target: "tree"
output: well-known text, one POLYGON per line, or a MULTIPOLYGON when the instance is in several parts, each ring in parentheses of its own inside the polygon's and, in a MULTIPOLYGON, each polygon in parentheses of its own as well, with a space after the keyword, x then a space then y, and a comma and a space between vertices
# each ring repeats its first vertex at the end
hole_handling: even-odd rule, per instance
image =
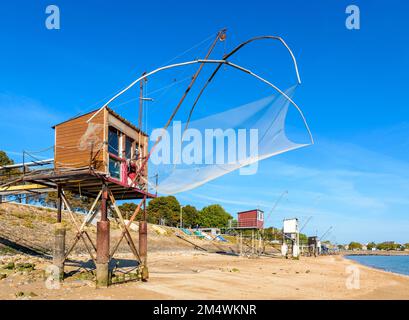
POLYGON ((184 226, 188 226, 195 227, 195 226, 200 224, 200 216, 199 212, 195 207, 190 205, 185 205, 182 210, 183 214, 183 224, 184 226))
POLYGON ((349 250, 360 250, 362 249, 362 245, 360 243, 356 242, 351 242, 349 245, 349 250))
POLYGON ((409 243, 405 243, 404 245, 405 249, 409 249, 409 243))
POLYGON ((221 228, 227 226, 229 220, 232 219, 232 216, 224 210, 224 208, 218 204, 214 204, 203 208, 200 212, 200 226, 205 227, 217 227, 221 228))
MULTIPOLYGON (((95 199, 83 196, 76 195, 69 191, 65 191, 64 193, 66 198, 69 203, 72 210, 74 211, 87 212, 91 207, 95 199)), ((54 207, 58 206, 57 205, 57 199, 58 197, 57 192, 49 192, 46 197, 45 199, 45 203, 54 207)))
MULTIPOLYGON (((0 170, 0 182, 4 182, 12 178, 21 173, 19 169, 7 169, 5 170, 0 170)), ((14 161, 10 158, 8 156, 6 152, 0 150, 0 166, 5 166, 14 164, 14 161)))
POLYGON ((373 250, 371 249, 376 248, 376 243, 372 242, 370 242, 369 244, 368 242, 367 249, 369 250, 373 250))
POLYGON ((161 219, 165 219, 165 223, 171 226, 175 226, 179 223, 180 217, 180 205, 177 199, 173 196, 168 196, 164 197, 158 197, 151 200, 150 201, 147 208, 148 220, 149 222, 158 224, 161 219))
POLYGON ((8 157, 7 153, 5 151, 1 151, 0 149, 0 166, 10 165, 14 164, 14 161, 8 157))
MULTIPOLYGON (((118 208, 121 212, 124 218, 125 219, 129 220, 135 211, 137 207, 137 204, 129 202, 126 202, 119 206, 118 207, 118 208)), ((138 213, 135 219, 135 220, 139 220, 141 216, 142 208, 138 213)))
POLYGON ((384 250, 388 251, 393 250, 399 250, 401 247, 401 245, 393 242, 391 241, 387 241, 389 242, 383 242, 378 244, 377 247, 378 250, 384 250))

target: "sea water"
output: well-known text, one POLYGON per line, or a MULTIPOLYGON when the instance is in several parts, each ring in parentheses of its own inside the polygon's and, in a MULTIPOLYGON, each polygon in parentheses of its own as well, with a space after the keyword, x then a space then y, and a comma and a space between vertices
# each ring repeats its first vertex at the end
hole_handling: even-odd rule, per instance
POLYGON ((352 255, 345 258, 347 258, 367 266, 380 269, 391 272, 407 275, 409 275, 409 255, 401 256, 394 256, 372 255, 352 255))

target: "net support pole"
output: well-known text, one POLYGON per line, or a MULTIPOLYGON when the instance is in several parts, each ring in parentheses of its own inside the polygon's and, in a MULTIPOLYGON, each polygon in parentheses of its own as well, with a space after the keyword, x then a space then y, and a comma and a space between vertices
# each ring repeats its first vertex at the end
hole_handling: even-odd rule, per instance
POLYGON ((97 280, 96 282, 97 288, 101 288, 108 287, 109 283, 109 279, 110 241, 110 223, 108 219, 108 208, 107 204, 108 198, 108 190, 106 185, 104 184, 102 188, 101 209, 101 217, 99 222, 97 222, 97 247, 96 270, 96 276, 97 280))
POLYGON ((147 263, 147 224, 146 203, 146 198, 144 198, 143 205, 142 217, 139 223, 139 253, 141 260, 141 267, 142 281, 147 281, 149 277, 149 273, 147 263))
POLYGON ((64 277, 65 248, 66 231, 65 227, 62 223, 62 189, 60 185, 58 185, 57 190, 57 222, 54 227, 54 236, 53 259, 53 265, 55 266, 59 281, 62 281, 64 277))

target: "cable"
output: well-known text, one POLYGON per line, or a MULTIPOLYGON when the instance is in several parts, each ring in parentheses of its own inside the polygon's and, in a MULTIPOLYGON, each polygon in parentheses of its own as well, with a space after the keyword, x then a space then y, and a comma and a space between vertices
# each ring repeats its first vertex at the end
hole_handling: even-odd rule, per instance
POLYGON ((212 33, 209 37, 203 40, 197 44, 188 49, 166 62, 161 65, 162 66, 166 65, 182 56, 196 48, 200 47, 203 44, 208 41, 209 41, 214 38, 214 33, 212 33))

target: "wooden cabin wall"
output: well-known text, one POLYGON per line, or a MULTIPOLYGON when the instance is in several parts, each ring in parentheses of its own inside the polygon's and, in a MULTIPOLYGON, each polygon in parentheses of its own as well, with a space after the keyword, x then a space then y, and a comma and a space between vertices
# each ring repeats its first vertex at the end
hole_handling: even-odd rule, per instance
POLYGON ((105 151, 105 142, 106 131, 104 118, 107 112, 99 112, 88 125, 87 121, 94 113, 87 114, 58 125, 55 128, 55 168, 59 169, 66 168, 79 168, 89 166, 92 158, 92 165, 97 171, 106 172, 106 165, 104 157, 105 151))

